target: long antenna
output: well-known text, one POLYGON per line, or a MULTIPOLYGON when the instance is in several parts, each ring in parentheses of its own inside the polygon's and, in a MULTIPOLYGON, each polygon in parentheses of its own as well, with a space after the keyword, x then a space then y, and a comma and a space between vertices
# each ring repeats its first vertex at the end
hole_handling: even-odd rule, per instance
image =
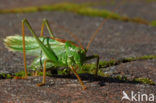
MULTIPOLYGON (((75 35, 77 34, 72 33, 70 30, 65 27, 61 25, 58 25, 57 27, 62 29, 66 32, 69 33, 70 36, 74 39, 76 39, 74 40, 78 42, 80 47, 84 49, 83 44, 82 46, 80 39, 75 35)), ((57 24, 53 22, 52 24, 57 24)))
MULTIPOLYGON (((109 15, 106 19, 105 18, 96 30, 91 37, 89 42, 88 43, 87 47, 85 48, 88 50, 90 46, 90 45, 96 36, 102 28, 102 27, 107 20, 107 18, 110 18, 108 17, 112 15, 109 15)), ((121 2, 125 0, 122 0, 121 1, 117 6, 114 10, 113 8, 113 12, 119 8, 122 3, 123 5, 123 2, 121 2)))
POLYGON ((84 48, 79 39, 76 35, 69 30, 63 26, 59 26, 59 28, 61 28, 65 30, 66 32, 70 34, 72 38, 73 38, 79 43, 80 47, 84 49, 84 48))

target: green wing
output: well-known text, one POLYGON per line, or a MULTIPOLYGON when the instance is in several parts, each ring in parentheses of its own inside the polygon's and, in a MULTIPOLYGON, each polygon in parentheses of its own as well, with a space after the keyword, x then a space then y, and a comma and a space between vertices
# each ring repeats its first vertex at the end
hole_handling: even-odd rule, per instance
MULTIPOLYGON (((42 43, 47 46, 51 46, 50 47, 54 52, 58 59, 58 62, 56 63, 47 63, 46 67, 51 67, 55 65, 56 66, 67 66, 67 57, 65 43, 62 43, 52 39, 48 39, 43 37, 39 37, 40 40, 45 42, 42 43), (47 43, 48 40, 48 45, 47 43)), ((31 66, 31 67, 36 68, 40 68, 41 64, 40 66, 41 49, 41 47, 39 45, 36 41, 34 37, 30 36, 25 36, 25 44, 26 54, 34 56, 38 56, 37 57, 33 62, 31 66)), ((23 52, 23 47, 22 36, 17 35, 15 36, 8 36, 4 39, 4 43, 7 48, 12 51, 19 52, 23 52)), ((44 60, 47 59, 47 58, 43 52, 42 53, 42 64, 44 60)))
MULTIPOLYGON (((7 49, 8 48, 10 51, 23 52, 23 47, 22 36, 17 35, 15 36, 8 36, 4 39, 4 43, 7 49)), ((34 37, 30 36, 25 36, 25 42, 26 54, 34 56, 40 56, 41 49, 39 45, 36 41, 34 37)), ((50 39, 49 42, 50 47, 53 49, 55 49, 54 51, 58 54, 58 53, 62 53, 57 51, 59 50, 56 49, 62 50, 63 50, 64 46, 64 43, 61 43, 57 41, 50 39)), ((43 37, 39 37, 40 40, 43 41, 44 40, 44 42, 45 45, 47 45, 47 41, 45 40, 43 39, 45 39, 47 39, 43 37)))

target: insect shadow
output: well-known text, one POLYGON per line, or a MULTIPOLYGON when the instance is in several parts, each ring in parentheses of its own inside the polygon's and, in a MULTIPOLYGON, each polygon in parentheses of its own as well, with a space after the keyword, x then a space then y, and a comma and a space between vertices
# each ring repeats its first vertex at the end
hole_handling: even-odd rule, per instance
MULTIPOLYGON (((128 79, 124 80, 124 78, 119 78, 111 76, 108 77, 98 76, 96 78, 94 74, 84 73, 82 73, 80 74, 79 75, 81 79, 90 83, 93 82, 99 82, 97 83, 101 86, 105 86, 105 83, 122 83, 137 84, 143 84, 141 81, 129 80, 128 79)), ((55 74, 51 76, 48 77, 60 78, 69 79, 77 79, 74 75, 74 74, 61 75, 59 74, 55 74)), ((55 71, 53 71, 53 73, 58 73, 55 71)))

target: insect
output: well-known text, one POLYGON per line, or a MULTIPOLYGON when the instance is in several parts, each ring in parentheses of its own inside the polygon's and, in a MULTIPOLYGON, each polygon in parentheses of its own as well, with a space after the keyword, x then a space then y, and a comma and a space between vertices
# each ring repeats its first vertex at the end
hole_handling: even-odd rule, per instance
MULTIPOLYGON (((26 79, 28 75, 26 61, 26 53, 30 55, 36 56, 38 57, 34 60, 33 64, 36 68, 43 63, 44 64, 43 71, 43 78, 42 83, 38 84, 38 86, 41 86, 45 84, 46 80, 45 81, 46 75, 46 68, 55 66, 60 67, 69 67, 73 72, 79 81, 83 89, 86 89, 86 87, 80 78, 76 71, 78 69, 76 68, 81 68, 84 63, 89 60, 92 59, 96 58, 97 59, 96 64, 95 76, 99 75, 98 74, 99 66, 99 56, 97 55, 86 56, 87 51, 95 37, 101 29, 107 19, 104 19, 93 35, 92 35, 90 40, 86 48, 83 47, 79 41, 78 41, 80 45, 77 44, 71 41, 66 40, 58 38, 54 36, 49 24, 47 20, 45 18, 42 23, 40 38, 39 36, 38 38, 36 34, 33 30, 27 19, 23 19, 22 22, 22 36, 9 36, 4 39, 5 46, 10 50, 19 52, 23 52, 24 62, 25 73, 25 77, 26 79), (33 36, 25 36, 24 31, 24 25, 26 25, 30 31, 32 35, 33 36), (50 37, 45 37, 43 36, 43 32, 44 26, 46 26, 50 35, 50 37), (42 54, 43 51, 43 56, 42 54)), ((120 2, 114 10, 114 11, 119 7, 123 2, 120 2)))
POLYGON ((96 77, 98 72, 99 66, 99 57, 98 55, 86 56, 86 54, 88 50, 90 44, 93 39, 92 38, 88 44, 87 48, 85 48, 81 45, 79 45, 71 41, 66 40, 58 38, 54 36, 49 24, 47 20, 45 19, 43 20, 41 30, 41 34, 39 38, 33 30, 27 19, 23 19, 22 22, 22 36, 17 35, 15 36, 9 36, 4 39, 5 46, 10 50, 12 51, 23 52, 24 60, 25 73, 25 77, 26 79, 28 75, 26 61, 26 54, 36 56, 38 57, 33 61, 33 65, 34 67, 36 63, 36 68, 39 64, 43 63, 43 78, 42 83, 36 85, 40 86, 44 85, 46 82, 46 68, 49 67, 53 66, 60 67, 69 67, 78 79, 83 89, 86 89, 86 87, 80 78, 76 71, 76 68, 79 68, 88 60, 96 58, 97 59, 96 64, 96 68, 95 73, 96 77), (44 37, 43 34, 44 25, 46 26, 50 35, 50 37, 44 37), (24 34, 25 27, 23 26, 27 26, 30 31, 32 35, 33 36, 25 36, 25 32, 24 34), (42 50, 43 54, 41 56, 41 52, 42 50))

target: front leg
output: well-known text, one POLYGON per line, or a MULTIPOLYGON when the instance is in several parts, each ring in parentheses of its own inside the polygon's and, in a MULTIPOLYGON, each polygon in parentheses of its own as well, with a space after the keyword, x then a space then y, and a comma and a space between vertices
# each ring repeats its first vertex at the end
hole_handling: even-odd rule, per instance
POLYGON ((97 58, 96 65, 96 69, 95 74, 96 78, 98 76, 99 64, 99 55, 94 55, 86 57, 86 61, 89 60, 96 58, 97 58))
POLYGON ((70 67, 71 69, 72 70, 79 81, 84 91, 86 88, 86 87, 77 73, 73 66, 70 67))

